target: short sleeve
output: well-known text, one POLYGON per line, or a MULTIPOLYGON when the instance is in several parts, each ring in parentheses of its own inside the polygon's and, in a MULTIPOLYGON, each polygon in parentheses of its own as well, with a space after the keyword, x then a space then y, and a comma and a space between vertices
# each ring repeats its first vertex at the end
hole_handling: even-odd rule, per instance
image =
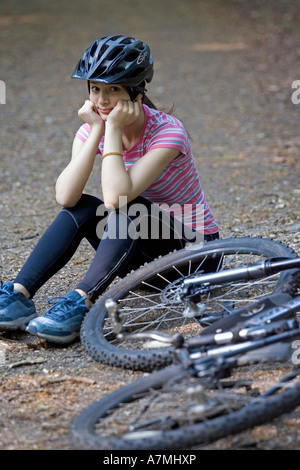
POLYGON ((90 133, 90 126, 86 123, 79 128, 76 134, 77 137, 84 142, 85 142, 87 138, 90 133))
MULTIPOLYGON (((90 126, 86 123, 79 128, 76 134, 76 138, 77 137, 83 142, 85 142, 90 133, 90 126)), ((99 146, 97 150, 97 154, 101 154, 99 146)))
POLYGON ((190 146, 187 134, 183 126, 180 122, 172 124, 167 122, 159 126, 149 142, 149 150, 157 148, 173 148, 179 151, 183 154, 187 154, 190 146))

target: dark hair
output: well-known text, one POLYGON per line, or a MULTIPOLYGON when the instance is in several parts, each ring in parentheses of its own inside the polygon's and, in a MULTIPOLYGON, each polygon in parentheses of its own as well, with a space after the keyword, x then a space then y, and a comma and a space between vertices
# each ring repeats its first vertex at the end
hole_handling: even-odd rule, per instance
POLYGON ((157 110, 158 109, 154 103, 145 95, 144 96, 142 102, 150 108, 157 110))
POLYGON ((157 108, 154 104, 146 95, 146 91, 147 91, 145 87, 146 83, 144 80, 139 86, 135 87, 126 87, 127 90, 131 100, 133 101, 138 95, 139 93, 143 93, 142 102, 150 108, 157 109, 157 108))

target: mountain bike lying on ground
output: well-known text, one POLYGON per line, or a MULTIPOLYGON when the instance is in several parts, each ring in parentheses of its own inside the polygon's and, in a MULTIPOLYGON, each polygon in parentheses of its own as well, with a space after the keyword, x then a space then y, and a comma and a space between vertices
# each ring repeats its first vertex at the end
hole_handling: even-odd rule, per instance
MULTIPOLYGON (((141 449, 158 450, 183 449, 210 443, 224 437, 270 421, 300 405, 300 368, 293 369, 294 364, 300 363, 300 356, 294 346, 300 344, 300 322, 296 320, 296 312, 300 310, 300 295, 293 297, 300 282, 299 276, 300 258, 263 260, 258 264, 203 275, 201 284, 199 276, 184 278, 174 286, 178 296, 193 296, 196 292, 224 284, 242 282, 249 277, 262 277, 281 271, 285 280, 279 292, 274 292, 246 306, 231 310, 231 314, 219 319, 198 336, 185 339, 181 333, 169 334, 154 332, 127 333, 122 324, 123 311, 113 299, 106 298, 106 309, 119 340, 137 341, 152 339, 171 345, 174 364, 159 371, 155 371, 140 379, 113 392, 84 410, 75 419, 71 427, 71 440, 76 449, 141 449), (285 368, 289 371, 278 382, 278 362, 281 369, 285 368)), ((126 310, 124 316, 126 322, 126 310)))
POLYGON ((112 298, 122 309, 123 324, 127 331, 133 332, 153 331, 169 333, 181 332, 185 338, 198 335, 214 321, 231 315, 232 310, 250 304, 269 294, 284 292, 291 295, 295 294, 298 282, 295 276, 295 269, 272 272, 265 269, 265 259, 280 258, 295 258, 296 254, 288 246, 267 238, 253 237, 242 237, 217 240, 199 245, 192 245, 151 262, 117 282, 115 286, 109 289, 93 307, 85 318, 81 332, 81 341, 86 352, 97 361, 119 367, 148 371, 168 365, 173 361, 172 347, 163 347, 161 342, 153 341, 132 341, 132 336, 120 337, 115 335, 105 304, 107 299, 112 298), (239 268, 248 265, 256 265, 244 275, 239 272, 239 268), (232 269, 237 269, 232 278, 225 275, 232 269), (215 271, 219 276, 211 275, 215 271))

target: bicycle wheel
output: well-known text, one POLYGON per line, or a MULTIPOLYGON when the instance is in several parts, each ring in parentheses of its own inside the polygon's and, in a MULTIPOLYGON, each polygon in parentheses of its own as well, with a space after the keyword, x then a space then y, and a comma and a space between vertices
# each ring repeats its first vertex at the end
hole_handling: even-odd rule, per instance
POLYGON ((117 282, 115 286, 109 289, 87 314, 81 329, 81 342, 87 353, 97 361, 114 366, 149 371, 169 364, 172 360, 172 348, 150 342, 133 340, 119 341, 113 331, 105 304, 106 300, 110 298, 118 302, 121 308, 125 328, 131 332, 150 330, 170 332, 181 332, 185 337, 198 335, 211 321, 230 313, 233 307, 242 307, 275 291, 285 291, 291 293, 295 291, 295 270, 291 270, 259 280, 233 283, 212 288, 201 294, 201 298, 195 309, 177 299, 176 281, 199 271, 226 269, 255 263, 264 258, 281 257, 296 257, 295 253, 285 245, 268 239, 252 237, 217 240, 206 243, 199 249, 194 246, 188 247, 160 258, 144 266, 117 282))
MULTIPOLYGON (((266 388, 268 381, 272 384, 273 378, 271 369, 263 370, 260 365, 258 370, 252 370, 254 366, 249 366, 243 375, 238 370, 236 379, 229 382, 224 379, 206 386, 200 379, 194 377, 180 365, 167 368, 149 375, 117 390, 84 410, 76 417, 71 426, 71 443, 76 449, 145 450, 165 450, 184 449, 214 442, 221 438, 238 433, 269 421, 297 407, 300 403, 300 381, 292 382, 291 377, 287 377, 279 382, 277 393, 257 396, 257 388, 266 388), (252 387, 248 380, 250 374, 253 382, 252 387)), ((299 368, 293 375, 297 377, 300 372, 299 368)))

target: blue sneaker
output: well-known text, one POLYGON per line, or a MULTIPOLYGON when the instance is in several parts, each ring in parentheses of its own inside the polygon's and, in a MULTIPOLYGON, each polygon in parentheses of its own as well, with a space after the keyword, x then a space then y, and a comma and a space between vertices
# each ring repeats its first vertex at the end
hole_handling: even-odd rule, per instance
POLYGON ((34 303, 31 299, 27 299, 21 292, 14 291, 14 286, 12 282, 8 282, 4 283, 0 282, 0 329, 11 330, 19 329, 24 330, 29 321, 38 316, 35 309, 34 303))
POLYGON ((88 309, 84 302, 86 297, 82 297, 77 291, 71 291, 62 297, 55 297, 48 300, 49 304, 54 304, 44 315, 32 320, 27 326, 26 331, 43 339, 57 343, 69 343, 79 336, 81 324, 88 309))

